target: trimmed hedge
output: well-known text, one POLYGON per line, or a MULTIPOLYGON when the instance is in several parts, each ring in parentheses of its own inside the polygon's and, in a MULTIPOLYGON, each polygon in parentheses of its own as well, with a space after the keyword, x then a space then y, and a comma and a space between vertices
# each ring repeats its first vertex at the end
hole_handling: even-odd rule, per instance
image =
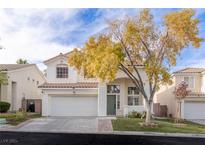
POLYGON ((1 101, 0 104, 0 113, 4 113, 8 111, 10 107, 10 103, 1 101))

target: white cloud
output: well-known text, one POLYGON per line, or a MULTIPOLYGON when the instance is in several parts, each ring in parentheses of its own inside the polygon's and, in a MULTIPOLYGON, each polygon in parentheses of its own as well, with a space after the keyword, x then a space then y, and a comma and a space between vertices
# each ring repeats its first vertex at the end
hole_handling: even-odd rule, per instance
MULTIPOLYGON (((37 63, 43 69, 42 61, 52 57, 62 52, 67 52, 73 48, 81 46, 84 41, 86 41, 89 36, 97 34, 106 30, 107 26, 106 22, 113 19, 117 19, 122 18, 128 15, 135 16, 141 9, 101 9, 97 10, 94 15, 96 18, 92 21, 85 24, 83 20, 78 15, 81 10, 81 14, 85 9, 0 9, 0 46, 2 45, 5 49, 0 51, 0 63, 15 63, 18 58, 23 58, 27 59, 31 63, 37 63), (73 42, 73 44, 69 44, 66 42, 73 42), (63 44, 64 39, 66 43, 63 44)), ((183 59, 179 60, 178 64, 174 69, 191 66, 201 66, 205 67, 205 63, 202 56, 200 61, 200 57, 205 48, 205 46, 201 46, 203 47, 197 52, 193 52, 195 49, 191 48, 191 52, 185 52, 182 55, 183 59), (185 53, 189 53, 191 55, 187 57, 185 53)), ((152 12, 156 18, 156 22, 162 21, 159 19, 163 16, 172 9, 153 9, 152 12)), ((204 13, 204 9, 197 9, 197 13, 196 16, 200 16, 204 13)), ((202 34, 204 30, 204 26, 203 22, 200 26, 200 34, 202 34)))
POLYGON ((27 59, 30 63, 41 63, 42 61, 54 56, 60 52, 67 52, 74 47, 71 45, 64 45, 50 40, 54 39, 59 36, 64 35, 68 33, 74 28, 79 26, 77 22, 73 22, 73 24, 69 26, 65 24, 60 24, 67 20, 71 20, 78 11, 79 10, 65 9, 7 9, 0 9, 0 39, 1 37, 0 43, 5 49, 0 51, 0 63, 15 63, 18 58, 23 58, 27 59), (58 24, 56 27, 51 24, 58 24), (60 23, 54 23, 58 21, 60 23), (53 20, 56 18, 58 20, 53 20), (62 27, 65 25, 66 27, 62 27))

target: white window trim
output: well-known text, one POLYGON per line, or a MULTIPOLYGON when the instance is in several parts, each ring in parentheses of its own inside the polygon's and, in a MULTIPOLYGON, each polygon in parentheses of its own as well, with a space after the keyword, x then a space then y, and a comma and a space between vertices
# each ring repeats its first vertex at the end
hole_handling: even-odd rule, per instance
POLYGON ((69 78, 69 69, 67 65, 65 64, 59 64, 57 65, 56 66, 56 78, 59 79, 65 79, 69 78), (67 77, 63 77, 63 78, 58 77, 58 70, 57 72, 58 68, 67 68, 67 77))
POLYGON ((134 86, 128 86, 127 89, 127 103, 128 107, 134 107, 143 106, 141 105, 135 105, 134 100, 133 98, 133 100, 132 105, 129 105, 128 102, 128 97, 130 97, 130 96, 134 98, 135 96, 137 99, 138 97, 139 104, 140 102, 140 93, 138 94, 134 94, 134 91, 132 94, 128 94, 128 89, 134 86))
POLYGON ((186 83, 185 78, 189 78, 189 81, 190 83, 190 78, 193 78, 193 87, 189 87, 189 83, 188 84, 188 89, 195 89, 195 77, 193 76, 184 76, 183 79, 184 83, 185 81, 186 83))

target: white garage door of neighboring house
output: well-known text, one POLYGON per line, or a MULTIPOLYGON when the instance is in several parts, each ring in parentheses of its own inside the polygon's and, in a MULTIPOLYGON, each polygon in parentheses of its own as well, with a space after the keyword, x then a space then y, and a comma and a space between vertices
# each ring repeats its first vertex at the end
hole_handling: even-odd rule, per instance
POLYGON ((51 116, 97 116, 97 96, 69 96, 63 97, 59 96, 61 97, 51 97, 51 116))
POLYGON ((205 119, 205 102, 185 102, 184 105, 184 118, 187 119, 205 119))

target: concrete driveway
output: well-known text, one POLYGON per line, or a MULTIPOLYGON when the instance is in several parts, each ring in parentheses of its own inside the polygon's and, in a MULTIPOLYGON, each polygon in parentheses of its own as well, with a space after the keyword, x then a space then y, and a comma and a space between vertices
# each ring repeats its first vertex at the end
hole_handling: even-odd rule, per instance
POLYGON ((32 119, 32 120, 25 123, 19 127, 15 128, 15 131, 19 131, 38 132, 69 132, 94 133, 99 132, 112 131, 112 126, 111 121, 110 119, 106 119, 94 117, 42 117, 44 118, 32 119))

